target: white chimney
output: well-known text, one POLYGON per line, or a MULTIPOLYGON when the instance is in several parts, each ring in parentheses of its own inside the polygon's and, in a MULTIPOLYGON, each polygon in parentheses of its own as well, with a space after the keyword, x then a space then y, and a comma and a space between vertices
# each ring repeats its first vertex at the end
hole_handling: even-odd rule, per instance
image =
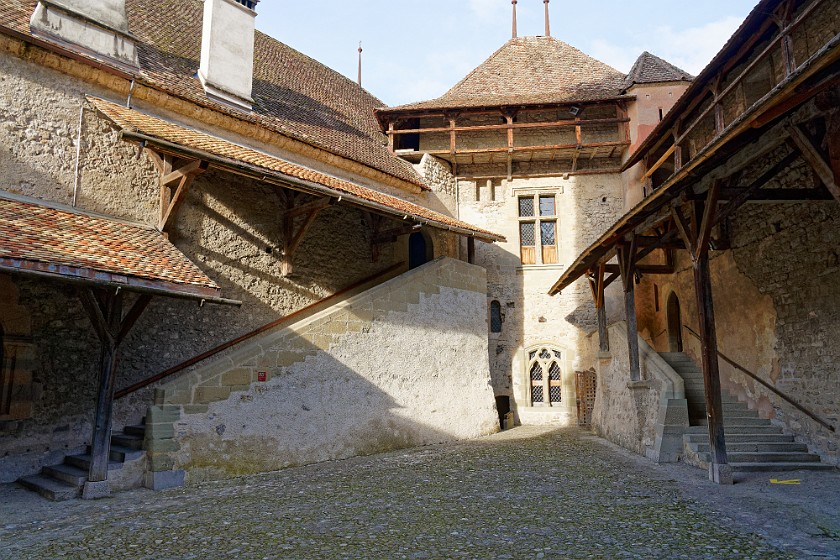
POLYGON ((35 33, 78 46, 81 50, 98 57, 103 56, 111 61, 136 69, 138 62, 136 47, 133 37, 129 35, 125 7, 125 0, 39 0, 30 20, 31 29, 35 33))
POLYGON ((248 110, 252 108, 252 99, 255 23, 256 13, 254 9, 259 0, 204 0, 204 10, 201 58, 198 76, 208 96, 248 110))

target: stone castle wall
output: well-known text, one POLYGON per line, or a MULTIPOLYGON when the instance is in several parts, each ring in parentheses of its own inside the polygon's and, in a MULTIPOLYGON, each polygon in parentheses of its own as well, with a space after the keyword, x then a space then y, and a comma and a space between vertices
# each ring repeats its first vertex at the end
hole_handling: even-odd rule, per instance
POLYGON ((422 266, 349 299, 307 319, 241 345, 223 358, 213 360, 162 385, 151 418, 162 418, 147 424, 147 443, 153 471, 186 470, 188 482, 225 477, 489 434, 499 429, 487 363, 486 282, 483 269, 445 257, 422 266))
MULTIPOLYGON (((373 262, 363 212, 340 203, 323 211, 310 228, 296 254, 294 274, 282 278, 279 264, 282 230, 278 188, 212 168, 195 179, 175 221, 170 240, 220 286, 225 297, 244 301, 241 308, 155 298, 121 347, 118 389, 175 365, 195 355, 318 300, 407 257, 407 236, 380 247, 379 261, 373 262)), ((0 190, 66 204, 73 202, 80 111, 83 107, 77 208, 153 225, 158 217, 158 171, 136 145, 121 141, 116 130, 83 101, 86 94, 115 99, 113 92, 3 53, 0 60, 0 190)), ((54 462, 64 451, 80 451, 89 440, 99 365, 99 343, 73 288, 56 283, 15 276, 8 279, 19 293, 19 304, 30 311, 34 349, 32 374, 32 417, 0 422, 0 470, 5 481, 36 471, 41 464, 54 462)), ((116 402, 115 426, 139 421, 153 395, 149 388, 116 402)), ((458 254, 456 237, 446 232, 429 230, 435 256, 458 254)))

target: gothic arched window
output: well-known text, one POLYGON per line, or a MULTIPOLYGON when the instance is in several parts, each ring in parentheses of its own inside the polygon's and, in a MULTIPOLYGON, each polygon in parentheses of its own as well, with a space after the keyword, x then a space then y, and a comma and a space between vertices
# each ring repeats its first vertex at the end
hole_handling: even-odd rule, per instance
POLYGON ((546 405, 553 406, 562 401, 562 352, 549 346, 542 346, 528 351, 528 372, 530 380, 530 400, 532 405, 546 405))

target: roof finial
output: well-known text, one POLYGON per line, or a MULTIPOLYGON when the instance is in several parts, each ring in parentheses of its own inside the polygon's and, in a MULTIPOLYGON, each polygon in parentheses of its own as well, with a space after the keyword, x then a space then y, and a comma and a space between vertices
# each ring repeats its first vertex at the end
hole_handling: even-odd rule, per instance
POLYGON ((512 37, 515 38, 517 37, 517 20, 516 7, 518 0, 512 0, 512 37))
POLYGON ((550 32, 549 9, 549 4, 550 0, 543 0, 545 8, 545 36, 550 38, 551 34, 550 32))
POLYGON ((358 84, 361 88, 362 82, 362 51, 363 53, 362 44, 360 40, 359 44, 358 53, 358 84))

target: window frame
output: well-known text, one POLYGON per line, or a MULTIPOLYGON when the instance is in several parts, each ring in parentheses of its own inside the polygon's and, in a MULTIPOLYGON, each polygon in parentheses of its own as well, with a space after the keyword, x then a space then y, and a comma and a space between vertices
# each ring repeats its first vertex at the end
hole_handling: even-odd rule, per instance
POLYGON ((558 197, 559 191, 539 191, 516 193, 516 211, 517 215, 521 266, 550 266, 559 264, 559 232, 558 197), (523 237, 522 232, 523 224, 533 224, 534 232, 534 245, 523 245, 523 237), (554 245, 548 245, 543 243, 543 224, 553 224, 554 245), (521 203, 522 199, 531 199, 533 203, 533 211, 532 215, 523 216, 521 210, 521 203), (543 215, 542 200, 549 198, 553 199, 553 214, 547 214, 543 215))

